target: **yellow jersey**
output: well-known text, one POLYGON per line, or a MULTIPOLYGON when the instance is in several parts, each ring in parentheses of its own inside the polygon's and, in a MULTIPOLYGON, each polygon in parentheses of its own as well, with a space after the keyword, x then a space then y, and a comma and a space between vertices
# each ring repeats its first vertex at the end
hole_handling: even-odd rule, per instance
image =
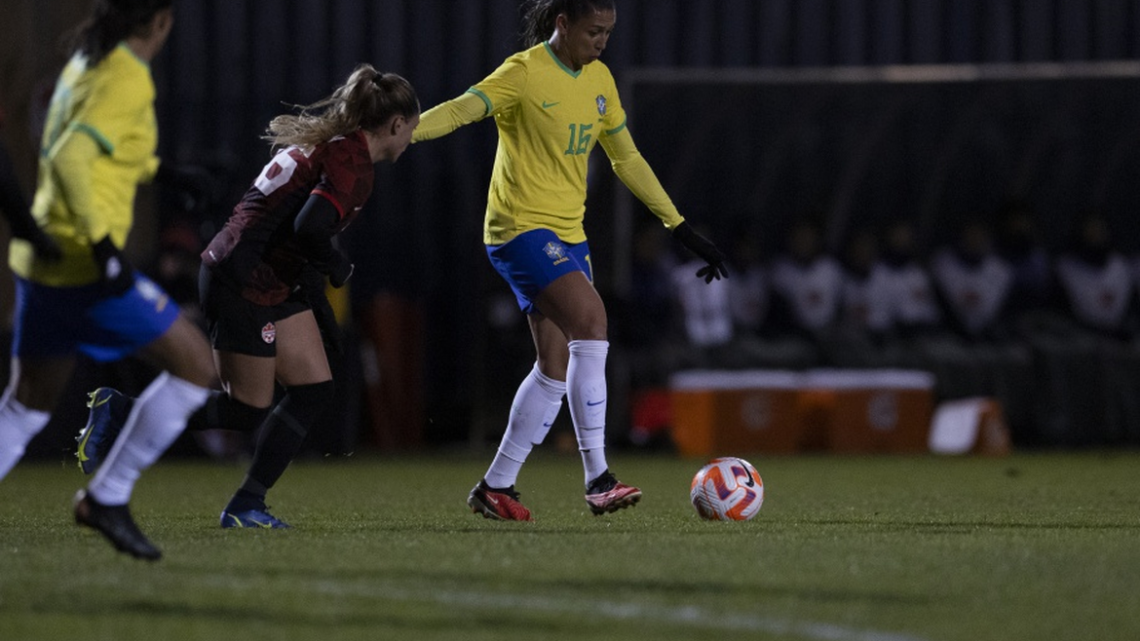
POLYGON ((626 118, 613 77, 607 66, 597 60, 574 72, 559 60, 546 42, 510 56, 497 70, 468 90, 467 94, 424 113, 413 138, 415 142, 436 138, 470 122, 493 115, 500 136, 490 184, 483 240, 488 245, 500 245, 524 232, 538 228, 550 229, 569 244, 587 240, 583 229, 589 154, 599 142, 604 146, 619 176, 670 229, 683 220, 634 146, 626 128, 626 118), (473 110, 473 95, 482 101, 482 110, 473 110))
POLYGON ((109 234, 116 247, 123 247, 132 226, 134 202, 138 184, 152 179, 158 168, 156 119, 154 109, 155 88, 148 64, 134 53, 122 42, 94 67, 89 67, 86 55, 75 54, 61 73, 52 98, 42 138, 37 185, 32 211, 39 225, 56 240, 63 251, 63 259, 53 264, 36 258, 29 243, 18 239, 11 240, 9 265, 18 276, 49 286, 76 286, 95 282, 99 276, 90 247, 109 234))

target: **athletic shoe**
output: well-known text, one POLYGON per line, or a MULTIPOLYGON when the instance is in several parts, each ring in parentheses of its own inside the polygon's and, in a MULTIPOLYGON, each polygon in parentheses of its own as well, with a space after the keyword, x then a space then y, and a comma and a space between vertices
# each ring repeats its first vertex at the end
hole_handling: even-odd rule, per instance
POLYGON ((123 427, 133 404, 133 399, 111 388, 101 387, 88 394, 89 398, 87 405, 90 409, 88 422, 76 438, 78 445, 76 454, 80 469, 86 474, 92 474, 103 461, 123 427))
POLYGON ((530 511, 518 501, 520 494, 515 490, 513 485, 506 488, 492 488, 487 485, 485 480, 481 480, 472 490, 468 498, 467 503, 474 513, 481 514, 486 518, 496 520, 533 521, 530 511))
POLYGON ((635 505, 642 497, 641 489, 620 483, 608 469, 588 485, 585 499, 594 516, 635 505))
POLYGON ((161 558, 161 551, 153 545, 139 529, 133 520, 127 505, 113 506, 100 504, 84 490, 80 490, 75 496, 74 505, 74 516, 77 524, 97 530, 118 550, 134 557, 154 561, 161 558))
POLYGON ((250 528, 273 529, 289 529, 291 526, 270 514, 267 507, 260 509, 251 509, 240 511, 233 511, 225 510, 221 513, 220 524, 222 528, 250 528))

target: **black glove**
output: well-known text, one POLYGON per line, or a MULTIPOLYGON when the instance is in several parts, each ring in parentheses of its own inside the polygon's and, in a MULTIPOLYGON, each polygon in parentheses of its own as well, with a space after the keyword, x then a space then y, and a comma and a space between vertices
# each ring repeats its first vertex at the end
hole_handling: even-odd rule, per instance
POLYGON ((299 285, 305 298, 309 304, 316 320, 327 353, 339 355, 343 354, 344 334, 325 294, 325 276, 309 264, 301 271, 299 285))
POLYGON ((113 296, 118 296, 124 294, 132 288, 134 282, 133 269, 108 235, 92 246, 94 260, 100 271, 101 281, 113 296))
POLYGON ((59 261, 62 257, 62 252, 60 248, 53 238, 37 226, 28 232, 21 234, 12 234, 16 237, 28 241, 33 247, 35 255, 42 260, 53 263, 59 261))
POLYGON ((727 278, 728 274, 725 264, 726 257, 713 243, 699 234, 687 222, 683 222, 673 229, 672 235, 688 249, 709 264, 699 269, 696 274, 700 278, 704 278, 706 284, 715 279, 727 278))
POLYGON ((354 270, 354 265, 342 252, 334 249, 335 255, 333 262, 329 266, 328 275, 330 284, 336 288, 340 288, 344 286, 351 276, 354 270))

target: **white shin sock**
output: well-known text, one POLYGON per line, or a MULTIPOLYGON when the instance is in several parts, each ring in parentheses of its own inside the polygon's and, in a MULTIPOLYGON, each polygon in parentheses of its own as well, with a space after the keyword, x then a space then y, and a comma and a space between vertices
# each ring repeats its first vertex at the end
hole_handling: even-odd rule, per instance
POLYGON ((605 368, 609 345, 608 341, 576 340, 569 343, 570 356, 567 374, 567 395, 574 426, 583 461, 586 484, 600 475, 608 468, 605 453, 605 430, 607 399, 605 368))
POLYGON ((561 407, 566 390, 566 383, 552 379, 542 374, 536 364, 529 375, 521 383, 516 393, 505 433, 495 457, 484 479, 491 488, 504 488, 514 485, 522 466, 533 447, 541 443, 549 431, 561 407))
POLYGON ((10 387, 0 400, 0 479, 3 479, 22 457, 28 444, 46 425, 50 419, 50 413, 27 408, 17 401, 10 387))
POLYGON ((90 495, 100 503, 107 505, 122 505, 128 503, 135 483, 143 470, 154 464, 182 432, 190 415, 206 402, 210 391, 164 372, 157 377, 138 398, 119 436, 88 487, 90 495))

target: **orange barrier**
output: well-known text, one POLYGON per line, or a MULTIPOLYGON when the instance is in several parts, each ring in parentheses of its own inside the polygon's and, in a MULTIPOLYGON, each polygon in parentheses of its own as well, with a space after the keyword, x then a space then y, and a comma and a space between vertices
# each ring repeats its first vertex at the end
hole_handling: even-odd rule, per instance
POLYGON ((670 381, 673 439, 682 455, 709 456, 728 453, 790 453, 810 451, 859 452, 925 452, 933 404, 934 378, 929 373, 905 370, 817 370, 802 372, 749 370, 741 371, 690 371, 677 373, 670 381))

